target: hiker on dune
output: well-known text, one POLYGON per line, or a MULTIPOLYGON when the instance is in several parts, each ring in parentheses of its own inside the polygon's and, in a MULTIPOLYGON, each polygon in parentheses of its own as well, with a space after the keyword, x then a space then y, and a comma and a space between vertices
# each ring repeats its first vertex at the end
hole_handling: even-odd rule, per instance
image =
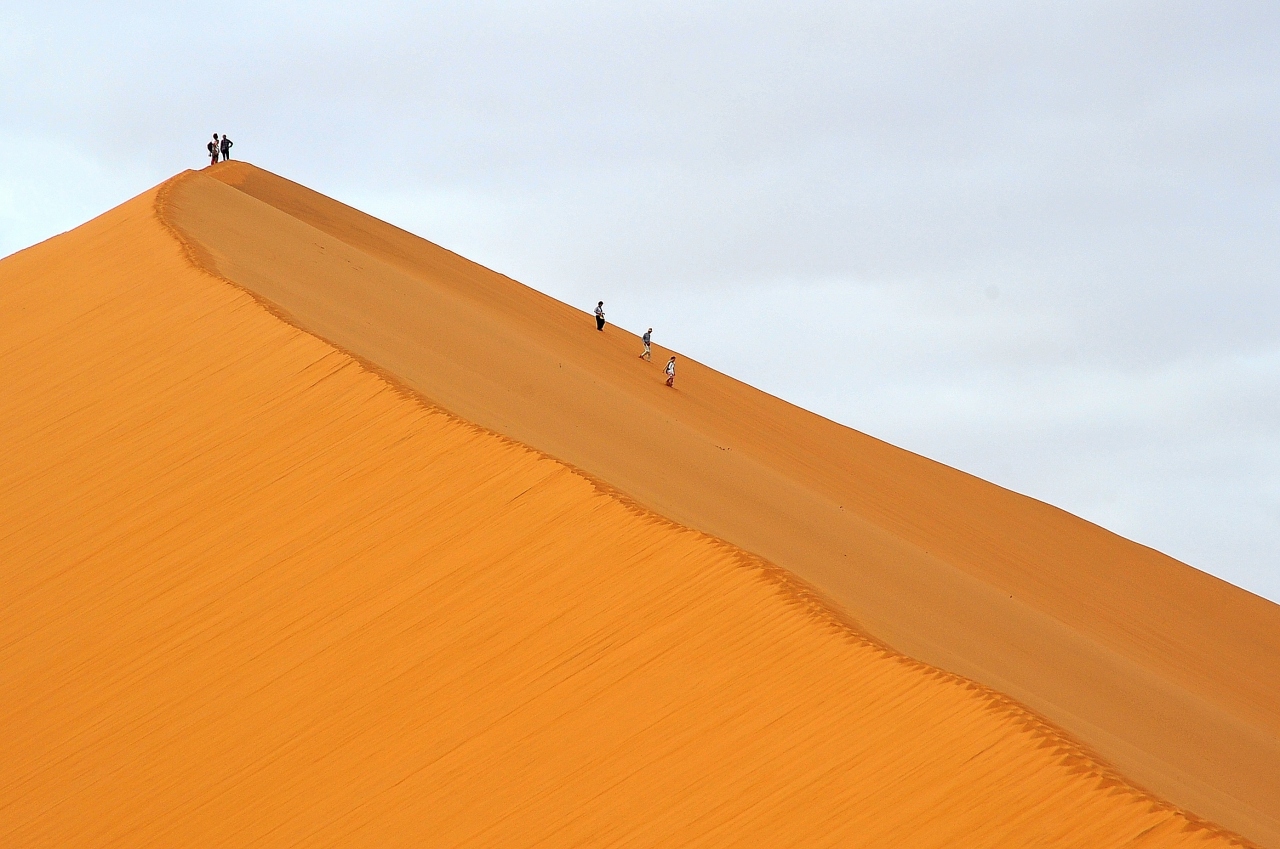
POLYGON ((230 150, 233 144, 229 137, 224 133, 221 140, 220 149, 223 161, 230 161, 230 150))
POLYGON ((654 329, 650 328, 642 335, 643 351, 639 356, 647 361, 651 361, 651 335, 654 329))
POLYGON ((603 331, 605 324, 605 312, 603 308, 603 301, 599 301, 594 313, 596 318, 597 328, 598 331, 603 331))
POLYGON ((217 164, 220 150, 217 133, 213 135, 213 140, 206 145, 210 158, 210 164, 217 164))
POLYGON ((676 356, 671 356, 665 368, 665 372, 667 376, 665 385, 674 389, 674 384, 676 365, 676 356))

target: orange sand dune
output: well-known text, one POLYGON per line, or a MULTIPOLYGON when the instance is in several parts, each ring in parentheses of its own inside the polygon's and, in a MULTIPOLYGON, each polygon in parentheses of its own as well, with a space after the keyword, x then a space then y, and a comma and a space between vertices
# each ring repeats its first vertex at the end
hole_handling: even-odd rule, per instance
POLYGON ((657 348, 652 366, 637 359, 638 339, 612 326, 600 335, 586 315, 353 209, 244 163, 230 163, 176 180, 164 205, 164 216, 191 243, 193 260, 255 294, 276 311, 456 414, 562 459, 679 523, 713 534, 786 568, 813 584, 872 633, 908 654, 1011 694, 1077 735, 1145 787, 1268 845, 1280 848, 1280 607, 1053 508, 859 434, 682 358, 677 393, 663 388, 658 372, 668 352, 657 348))
MULTIPOLYGON (((214 249, 176 241, 171 222, 199 217, 195 202, 211 181, 181 177, 158 194, 152 191, 84 226, 0 263, 0 541, 0 723, 0 844, 7 846, 611 845, 1219 846, 1243 842, 1140 791, 1009 698, 894 653, 859 635, 782 572, 729 545, 656 516, 548 456, 436 410, 322 340, 281 321, 247 294, 200 270, 214 249)), ((671 404, 694 404, 702 370, 671 404)), ((293 247, 287 227, 277 236, 284 258, 293 247)))

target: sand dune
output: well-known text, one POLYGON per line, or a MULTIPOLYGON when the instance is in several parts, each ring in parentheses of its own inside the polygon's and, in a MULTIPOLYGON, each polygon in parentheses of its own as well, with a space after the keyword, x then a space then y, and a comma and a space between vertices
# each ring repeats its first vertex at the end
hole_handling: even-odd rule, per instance
POLYGON ((1280 841, 1280 607, 1058 510, 834 424, 683 358, 678 393, 661 387, 657 368, 637 360, 638 340, 614 327, 599 335, 583 313, 350 208, 245 163, 230 163, 175 182, 165 208, 167 217, 196 248, 199 263, 252 292, 294 321, 459 415, 560 458, 665 516, 761 555, 811 582, 869 631, 910 655, 1008 692, 1077 735, 1144 786, 1271 846, 1280 841))
MULTIPOLYGON (((620 334, 579 333, 577 314, 417 241, 436 266, 375 255, 385 227, 350 213, 348 242, 248 193, 189 174, 62 236, 0 262, 0 338, 8 367, 0 373, 0 722, 0 841, 9 846, 270 845, 624 845, 1201 846, 1243 842, 1144 792, 1007 696, 887 650, 781 571, 742 549, 666 519, 708 481, 706 525, 737 499, 752 518, 785 527, 822 501, 852 458, 839 440, 890 450, 698 368, 683 370, 681 392, 663 395, 620 334), (647 489, 621 476, 582 472, 534 448, 551 437, 584 447, 573 463, 629 449, 632 473, 667 472, 647 489), (370 349, 345 352, 279 318, 363 327, 370 349), (261 290, 309 283, 311 296, 269 307, 204 268, 261 290), (493 429, 479 428, 411 394, 426 380, 418 369, 438 371, 442 404, 493 429), (363 312, 407 305, 431 297, 404 318, 445 335, 417 338, 413 326, 363 312), (735 420, 743 439, 699 454, 713 422, 735 420), (611 434, 613 401, 638 418, 634 428, 611 434), (787 477, 831 442, 830 465, 787 477), (389 297, 345 303, 360 279, 389 297), (788 444, 798 426, 812 428, 819 447, 788 444), (534 449, 493 432, 524 428, 534 449), (673 440, 652 457, 648 429, 673 440), (469 409, 445 389, 471 392, 469 409)), ((831 566, 866 581, 873 561, 913 551, 913 541, 866 500, 839 504, 851 517, 814 537, 805 558, 839 543, 850 557, 831 566)), ((1266 681, 1209 702, 1210 682, 1229 690, 1231 675, 1207 676, 1197 666, 1219 643, 1179 660, 1179 644, 1149 643, 1202 689, 1131 653, 1135 668, 1259 729, 1273 706, 1266 681)), ((966 540, 985 557, 991 525, 959 523, 945 510, 917 532, 939 537, 932 557, 975 585, 994 580, 946 561, 966 540)), ((1229 623, 1224 641, 1269 625, 1270 610, 1207 583, 1252 620, 1229 623)), ((221 169, 220 176, 258 179, 310 204, 314 197, 257 171, 221 169)), ((1221 661, 1263 670, 1268 643, 1221 661)), ((1174 626, 1141 620, 1130 639, 1151 640, 1174 626)), ((891 485, 886 500, 930 487, 928 479, 891 485)), ((1128 573, 1135 582, 1164 564, 1151 553, 1128 573)), ((1094 642, 1088 619, 1058 626, 1094 642)), ((891 606, 878 627, 904 629, 891 606)), ((905 469, 936 468, 903 454, 905 469)))

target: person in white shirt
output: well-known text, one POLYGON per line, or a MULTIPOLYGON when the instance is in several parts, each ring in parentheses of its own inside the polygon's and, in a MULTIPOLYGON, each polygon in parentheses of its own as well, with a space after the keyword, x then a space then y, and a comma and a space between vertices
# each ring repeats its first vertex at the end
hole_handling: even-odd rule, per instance
POLYGON ((676 356, 671 356, 665 368, 665 372, 667 376, 666 382, 666 386, 674 388, 674 384, 676 365, 676 356))
POLYGON ((603 331, 605 324, 605 313, 603 307, 603 301, 599 301, 597 306, 594 312, 595 314, 598 331, 603 331))

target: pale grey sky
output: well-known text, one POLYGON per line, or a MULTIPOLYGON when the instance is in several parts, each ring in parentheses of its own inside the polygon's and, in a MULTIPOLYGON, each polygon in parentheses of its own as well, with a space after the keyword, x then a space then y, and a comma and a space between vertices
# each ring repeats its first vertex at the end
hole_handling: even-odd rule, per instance
POLYGON ((231 133, 237 155, 371 212, 586 310, 604 297, 610 317, 762 388, 862 430, 1060 506, 1270 598, 1280 600, 1280 163, 1280 7, 1273 2, 1019 2, 663 3, 55 3, 0 6, 0 255, 73 226, 185 168, 203 165, 203 142, 214 131, 231 133))

